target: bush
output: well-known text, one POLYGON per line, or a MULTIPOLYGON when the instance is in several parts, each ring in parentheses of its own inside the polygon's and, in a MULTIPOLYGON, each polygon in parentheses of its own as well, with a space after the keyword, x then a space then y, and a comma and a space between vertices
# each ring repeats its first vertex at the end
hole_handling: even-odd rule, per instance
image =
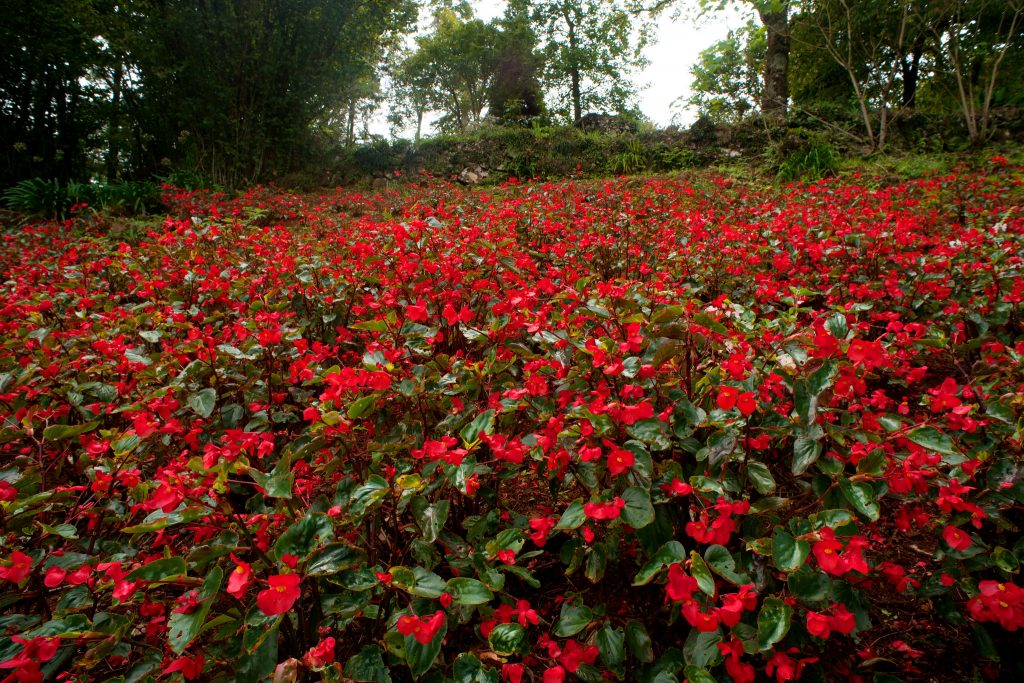
POLYGON ((131 181, 101 184, 91 184, 72 181, 65 185, 56 180, 36 179, 22 181, 4 193, 4 201, 12 211, 53 219, 66 217, 74 206, 87 205, 94 209, 121 215, 141 215, 162 208, 161 191, 157 184, 147 181, 131 181))
POLYGON ((778 181, 789 182, 797 180, 810 181, 832 176, 838 172, 841 160, 835 149, 827 143, 816 141, 804 147, 793 151, 788 154, 780 166, 777 175, 778 181))
POLYGON ((8 208, 12 211, 54 219, 63 216, 71 206, 67 191, 57 180, 45 180, 36 178, 21 181, 4 192, 3 198, 8 208))

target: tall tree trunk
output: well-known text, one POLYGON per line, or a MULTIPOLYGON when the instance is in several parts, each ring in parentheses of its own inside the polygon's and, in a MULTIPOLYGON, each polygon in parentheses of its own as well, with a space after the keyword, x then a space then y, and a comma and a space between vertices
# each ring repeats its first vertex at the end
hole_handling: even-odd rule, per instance
POLYGON ((582 119, 582 108, 581 79, 578 61, 578 40, 576 32, 576 24, 568 6, 563 6, 563 16, 566 22, 571 59, 570 60, 570 83, 573 121, 575 125, 579 125, 582 119))
POLYGON ((766 29, 767 43, 764 76, 764 87, 761 104, 762 114, 777 119, 783 119, 787 112, 789 92, 788 83, 788 74, 791 42, 788 21, 789 5, 788 0, 780 4, 774 3, 759 3, 758 10, 759 16, 766 29))
POLYGON ((117 177, 119 164, 120 144, 120 137, 121 101, 123 74, 123 64, 119 63, 115 66, 111 86, 112 110, 108 126, 108 147, 105 159, 105 173, 108 182, 113 182, 117 177))
POLYGON ((902 82, 901 104, 904 109, 914 109, 916 105, 916 93, 919 77, 919 63, 923 52, 916 45, 910 55, 902 55, 900 58, 900 63, 902 82))

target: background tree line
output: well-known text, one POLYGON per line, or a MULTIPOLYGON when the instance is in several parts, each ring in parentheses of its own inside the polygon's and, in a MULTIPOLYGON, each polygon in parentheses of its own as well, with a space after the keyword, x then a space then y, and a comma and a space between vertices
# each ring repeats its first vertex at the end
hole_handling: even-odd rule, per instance
MULTIPOLYGON (((757 17, 705 51, 694 68, 694 95, 690 101, 716 122, 734 122, 762 113, 775 118, 794 112, 812 115, 827 124, 855 120, 857 136, 872 150, 886 147, 893 124, 924 118, 958 119, 970 143, 983 144, 996 130, 996 110, 1022 108, 1024 99, 1024 0, 747 0, 757 17)), ((721 8, 725 3, 715 0, 701 0, 706 12, 721 8)), ((661 2, 654 8, 663 9, 673 3, 661 2)))
POLYGON ((488 23, 475 17, 471 2, 461 0, 0 0, 0 101, 1 187, 29 177, 70 180, 147 178, 181 168, 230 187, 252 183, 316 163, 321 151, 367 138, 367 121, 385 105, 395 129, 414 130, 418 141, 427 120, 442 132, 463 133, 490 119, 504 125, 579 123, 587 111, 605 112, 639 120, 636 88, 628 76, 644 63, 642 54, 655 22, 700 13, 709 18, 729 6, 747 10, 751 21, 705 51, 693 69, 694 94, 689 102, 715 123, 733 123, 759 117, 772 126, 797 113, 845 129, 875 150, 887 146, 892 126, 919 117, 957 118, 971 143, 987 141, 999 123, 998 112, 1024 103, 1024 0, 507 0, 503 15, 488 23), (422 16, 424 24, 415 41, 406 40, 422 16))

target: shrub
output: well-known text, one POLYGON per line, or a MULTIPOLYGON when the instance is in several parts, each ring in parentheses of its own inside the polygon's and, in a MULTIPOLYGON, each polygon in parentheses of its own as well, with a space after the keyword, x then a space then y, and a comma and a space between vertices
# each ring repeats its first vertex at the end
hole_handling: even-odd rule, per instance
POLYGON ((50 218, 57 218, 64 215, 71 205, 66 189, 56 180, 45 180, 36 178, 21 181, 14 186, 5 191, 3 197, 7 207, 13 211, 50 218))
POLYGON ((835 149, 829 144, 819 141, 815 141, 802 148, 794 150, 787 155, 780 166, 777 175, 778 180, 785 182, 800 180, 809 181, 833 176, 838 172, 841 160, 835 149))

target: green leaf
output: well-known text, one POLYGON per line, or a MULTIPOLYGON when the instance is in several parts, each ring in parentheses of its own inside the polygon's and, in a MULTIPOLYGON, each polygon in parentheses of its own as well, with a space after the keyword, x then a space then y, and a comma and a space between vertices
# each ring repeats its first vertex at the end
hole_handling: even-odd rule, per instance
POLYGON ((684 669, 684 675, 688 683, 717 683, 716 680, 707 670, 690 665, 684 669))
POLYGON ((801 570, 791 573, 787 579, 787 587, 790 593, 801 600, 814 602, 827 600, 831 597, 832 584, 831 579, 821 571, 809 569, 805 565, 801 570))
POLYGON ((185 559, 181 557, 172 557, 159 559, 144 565, 134 570, 127 575, 126 580, 131 581, 141 580, 153 582, 158 581, 172 577, 186 576, 187 570, 185 559))
POLYGON ((312 555, 305 568, 305 574, 311 576, 319 576, 335 574, 365 562, 366 557, 363 551, 343 543, 335 543, 327 546, 312 555))
POLYGON ((569 530, 579 528, 584 522, 586 518, 584 511, 584 506, 581 499, 576 499, 568 506, 559 520, 554 529, 559 530, 569 530))
POLYGON ((468 446, 477 442, 481 434, 491 434, 492 432, 495 419, 495 412, 492 408, 478 415, 478 416, 461 430, 460 435, 464 443, 468 446))
POLYGON ((1019 562, 1011 550, 1001 546, 997 546, 992 553, 992 558, 996 566, 1000 569, 1009 574, 1017 573, 1019 570, 1019 562))
POLYGON ((209 573, 199 592, 200 606, 190 613, 184 614, 175 612, 170 615, 168 622, 168 642, 173 652, 180 655, 185 649, 199 634, 220 589, 223 577, 223 570, 219 567, 214 567, 209 573))
POLYGON ((671 564, 686 561, 686 552, 684 546, 677 541, 672 540, 666 543, 656 552, 649 562, 644 565, 636 575, 633 581, 633 586, 647 585, 662 569, 671 564))
POLYGON ((499 673, 491 667, 485 667, 477 657, 469 653, 462 653, 454 660, 453 671, 454 683, 499 683, 499 673))
POLYGON ((44 429, 43 436, 45 440, 53 441, 71 438, 75 437, 93 430, 100 424, 99 421, 93 421, 79 425, 51 425, 44 429))
POLYGON ((649 492, 637 487, 629 487, 623 492, 622 497, 625 502, 625 506, 622 511, 622 517, 633 529, 641 529, 654 521, 655 515, 649 492))
POLYGON ((267 474, 251 468, 248 471, 257 485, 265 490, 268 498, 291 499, 294 480, 294 475, 290 468, 283 468, 275 467, 271 473, 267 474))
POLYGON ((216 405, 217 397, 216 388, 208 387, 197 392, 190 394, 187 400, 188 406, 196 413, 204 419, 209 418, 212 414, 216 405))
POLYGON ((348 325, 350 329, 374 332, 386 332, 388 328, 387 322, 384 320, 371 320, 355 323, 348 325))
POLYGON ((944 454, 952 455, 958 454, 953 445, 952 439, 947 435, 932 427, 928 426, 922 426, 907 432, 906 437, 911 441, 927 449, 944 454))
POLYGON ((722 640, 722 635, 718 629, 711 632, 701 632, 696 629, 691 629, 683 647, 682 654, 687 665, 703 668, 718 662, 720 657, 720 652, 717 646, 722 640))
POLYGON ((840 488, 848 502, 859 512, 872 521, 877 521, 881 512, 873 486, 866 482, 851 482, 846 479, 839 481, 840 488))
POLYGON ((349 407, 346 414, 349 419, 356 419, 362 417, 371 411, 377 401, 378 397, 376 393, 360 398, 353 402, 349 407))
POLYGON ((605 665, 611 669, 616 670, 620 668, 624 664, 625 656, 625 637, 622 631, 618 629, 613 629, 610 624, 606 624, 597 634, 597 644, 601 658, 605 665))
POLYGON ((418 678, 430 668, 437 657, 440 651, 444 637, 447 631, 447 619, 431 641, 426 644, 420 644, 412 635, 404 637, 406 661, 414 678, 418 678))
POLYGON ((792 608, 781 599, 775 596, 769 596, 763 600, 761 609, 757 619, 757 637, 758 645, 761 651, 767 651, 776 643, 782 640, 788 631, 791 624, 792 608))
POLYGON ((452 595, 454 603, 462 605, 478 605, 487 603, 494 598, 492 591, 486 587, 483 583, 475 579, 463 577, 456 577, 448 581, 446 585, 446 592, 452 595))
POLYGON ((574 636, 587 627, 593 618, 593 612, 587 607, 582 605, 574 606, 567 603, 563 603, 561 610, 559 619, 555 626, 554 633, 557 637, 566 638, 574 636))
POLYGON ((716 587, 715 580, 708 566, 696 550, 690 552, 691 564, 690 571, 692 576, 697 582, 699 589, 707 595, 713 597, 716 591, 716 587))
POLYGON ((736 571, 736 564, 734 559, 727 549, 720 545, 713 545, 708 547, 705 553, 704 558, 713 571, 726 580, 736 585, 742 585, 751 583, 750 577, 744 573, 736 571))
POLYGON ((587 579, 593 583, 599 582, 604 576, 607 566, 607 554, 603 544, 598 544, 593 546, 588 550, 586 560, 584 574, 587 579))
POLYGON ((835 337, 840 340, 845 339, 849 331, 849 327, 844 313, 837 311, 826 320, 825 325, 826 329, 835 337))
POLYGON ((120 532, 128 534, 151 533, 178 524, 190 522, 208 516, 210 511, 206 508, 197 506, 192 506, 167 514, 158 511, 145 519, 142 524, 125 527, 120 532))
POLYGON ((410 501, 410 506, 413 516, 423 535, 424 539, 427 543, 434 543, 443 528, 449 512, 450 504, 447 498, 432 504, 426 497, 416 496, 410 501))
POLYGON ((359 683, 391 683, 392 679, 383 658, 383 651, 379 646, 370 645, 362 648, 360 652, 347 660, 343 668, 345 676, 359 683))
POLYGON ((775 566, 780 570, 787 573, 795 571, 803 565, 810 552, 810 545, 807 541, 795 539, 792 535, 783 530, 777 530, 772 539, 772 555, 775 566))
POLYGON ((822 450, 822 446, 820 442, 803 436, 798 436, 794 442, 794 455, 791 468, 792 473, 797 476, 802 474, 820 457, 822 450))
POLYGON ((630 620, 626 625, 625 635, 627 644, 634 657, 639 661, 643 663, 649 663, 654 661, 654 654, 651 637, 642 622, 635 620, 630 620))
POLYGON ((368 480, 353 491, 351 497, 351 512, 354 517, 361 518, 368 508, 380 502, 387 494, 390 487, 387 481, 379 475, 374 474, 369 477, 368 480))
POLYGON ((746 474, 753 484, 755 489, 763 495, 769 495, 776 489, 776 483, 768 467, 762 462, 755 460, 749 460, 746 466, 746 474))
POLYGON ((527 633, 526 629, 517 623, 511 622, 512 623, 497 624, 488 636, 488 642, 491 649, 498 655, 504 657, 510 656, 518 652, 525 641, 527 633))
POLYGON ((333 539, 334 522, 324 513, 311 513, 288 528, 278 539, 274 546, 274 558, 279 559, 286 554, 304 558, 320 545, 333 539))

